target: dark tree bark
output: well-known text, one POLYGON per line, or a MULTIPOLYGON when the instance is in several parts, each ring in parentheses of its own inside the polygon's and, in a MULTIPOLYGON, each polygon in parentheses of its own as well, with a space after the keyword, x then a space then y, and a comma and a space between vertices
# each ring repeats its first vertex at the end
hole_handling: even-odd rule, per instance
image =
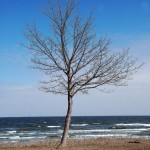
POLYGON ((64 129, 61 141, 60 146, 64 146, 66 143, 68 135, 69 128, 71 120, 72 110, 72 103, 73 105, 72 97, 70 96, 68 96, 68 105, 67 116, 66 114, 64 129))
POLYGON ((73 101, 71 93, 71 83, 70 72, 70 68, 69 66, 68 75, 68 107, 67 114, 65 119, 65 123, 62 137, 60 144, 60 145, 59 144, 58 149, 59 147, 60 146, 61 147, 65 145, 67 140, 69 128, 71 120, 72 110, 73 101))
POLYGON ((130 56, 127 48, 119 52, 113 51, 109 49, 110 40, 105 38, 97 38, 95 33, 93 30, 93 20, 92 16, 86 19, 81 17, 81 15, 74 13, 75 9, 77 3, 73 0, 65 0, 66 4, 63 8, 59 2, 55 5, 49 5, 43 10, 43 14, 49 19, 50 29, 50 33, 45 34, 37 30, 36 25, 27 26, 27 30, 24 35, 28 39, 29 43, 26 47, 32 51, 32 56, 33 68, 39 70, 43 72, 48 76, 48 80, 40 82, 44 85, 40 88, 45 92, 50 92, 56 94, 60 94, 68 96, 68 108, 65 123, 63 135, 61 140, 60 145, 61 146, 65 145, 68 135, 70 122, 71 122, 72 105, 72 100, 75 95, 80 92, 83 93, 87 93, 89 90, 94 88, 103 91, 103 86, 108 85, 118 86, 122 86, 126 85, 128 80, 132 79, 132 75, 143 65, 137 65, 137 60, 130 56))

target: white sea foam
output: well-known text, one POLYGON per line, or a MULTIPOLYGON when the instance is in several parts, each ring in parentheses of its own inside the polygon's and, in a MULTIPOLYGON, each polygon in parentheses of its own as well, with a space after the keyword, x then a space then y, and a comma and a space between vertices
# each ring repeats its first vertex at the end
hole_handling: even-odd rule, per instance
POLYGON ((87 126, 89 124, 71 124, 71 126, 87 126))
POLYGON ((8 138, 11 139, 15 140, 20 139, 20 136, 13 136, 8 138))
POLYGON ((36 134, 36 132, 29 132, 26 134, 32 135, 36 134))
POLYGON ((150 139, 150 137, 148 136, 138 136, 134 135, 122 134, 108 134, 100 135, 96 135, 90 134, 92 135, 77 135, 74 137, 72 138, 74 139, 78 139, 91 138, 95 138, 104 137, 111 138, 115 137, 118 138, 116 137, 121 138, 141 138, 141 137, 145 139, 150 139))
POLYGON ((9 139, 16 140, 22 140, 35 139, 42 139, 48 137, 46 136, 34 136, 24 137, 16 136, 12 136, 14 137, 9 137, 9 139))
POLYGON ((46 126, 49 128, 60 128, 62 126, 46 126))
POLYGON ((105 137, 127 137, 130 135, 126 134, 101 134, 99 135, 90 134, 86 135, 76 135, 75 138, 90 138, 93 137, 91 138, 105 137))
MULTIPOLYGON (((100 133, 105 132, 103 133, 107 132, 105 133, 109 132, 110 134, 111 132, 114 133, 119 133, 117 132, 122 133, 127 133, 125 132, 129 133, 127 132, 132 133, 140 133, 142 131, 149 131, 150 129, 150 128, 144 129, 146 128, 143 128, 139 129, 101 129, 87 130, 69 130, 69 133, 73 134, 74 133, 90 133, 95 132, 96 133, 100 133)), ((64 131, 62 130, 57 131, 60 133, 61 133, 64 131)))
POLYGON ((42 139, 47 138, 47 136, 40 136, 37 138, 42 139))
POLYGON ((14 136, 10 137, 2 137, 5 138, 12 140, 22 140, 35 139, 40 139, 48 137, 46 136, 30 136, 26 137, 22 136, 23 137, 17 136, 14 136))
POLYGON ((112 130, 106 129, 97 129, 93 130, 69 130, 69 133, 83 133, 96 132, 110 132, 112 130))
POLYGON ((55 132, 38 132, 39 135, 42 135, 40 134, 45 135, 57 135, 59 133, 55 132))
POLYGON ((23 140, 30 139, 35 139, 39 137, 31 136, 33 137, 21 137, 19 138, 23 140))
MULTIPOLYGON (((100 130, 69 130, 69 133, 73 134, 74 133, 85 133, 94 132, 95 131, 96 132, 100 130)), ((63 130, 58 130, 57 134, 58 133, 61 133, 59 134, 63 133, 63 130)))
POLYGON ((110 129, 110 132, 116 131, 114 132, 122 131, 131 132, 135 132, 148 131, 150 130, 150 128, 141 128, 137 129, 110 129))
POLYGON ((12 143, 17 143, 17 141, 9 141, 12 143))
POLYGON ((0 137, 0 139, 8 139, 8 137, 2 136, 4 137, 0 137))
POLYGON ((13 130, 15 131, 7 131, 8 134, 14 134, 18 131, 13 130))
POLYGON ((125 137, 130 135, 126 134, 106 134, 104 135, 85 135, 85 137, 92 137, 90 136, 95 137, 125 137))
POLYGON ((21 132, 16 134, 21 135, 27 134, 28 135, 33 135, 37 133, 35 132, 21 132))
POLYGON ((133 123, 129 124, 119 123, 120 124, 116 124, 116 126, 141 126, 150 127, 150 124, 145 124, 137 123, 133 123))

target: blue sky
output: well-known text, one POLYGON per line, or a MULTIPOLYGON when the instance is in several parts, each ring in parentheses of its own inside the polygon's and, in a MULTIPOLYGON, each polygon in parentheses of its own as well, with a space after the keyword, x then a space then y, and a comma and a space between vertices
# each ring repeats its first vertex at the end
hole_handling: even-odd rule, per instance
MULTIPOLYGON (((79 11, 86 17, 92 10, 95 20, 95 29, 98 36, 103 36, 108 35, 111 39, 112 43, 110 48, 116 50, 129 47, 130 49, 130 53, 136 57, 138 57, 140 62, 145 62, 144 66, 134 77, 127 87, 113 88, 114 92, 108 94, 93 90, 89 95, 78 95, 74 100, 73 115, 150 115, 150 110, 148 106, 150 105, 150 96, 149 92, 150 86, 150 19, 150 0, 79 0, 79 11)), ((26 40, 22 34, 26 23, 30 23, 35 22, 41 31, 45 31, 47 23, 47 19, 40 13, 39 7, 46 2, 43 0, 0 0, 0 69, 1 67, 0 76, 0 116, 54 116, 65 115, 66 111, 66 97, 43 93, 38 90, 39 84, 39 80, 43 79, 43 74, 37 71, 29 69, 30 64, 30 57, 31 55, 29 51, 19 45, 20 42, 26 42, 26 40)))

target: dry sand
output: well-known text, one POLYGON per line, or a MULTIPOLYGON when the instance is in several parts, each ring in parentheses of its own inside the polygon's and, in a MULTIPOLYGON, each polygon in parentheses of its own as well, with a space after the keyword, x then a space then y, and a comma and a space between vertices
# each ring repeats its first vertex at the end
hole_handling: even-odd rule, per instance
MULTIPOLYGON (((65 150, 150 150, 150 139, 133 139, 111 138, 99 138, 99 139, 81 140, 68 140, 66 147, 60 149, 65 150)), ((59 141, 44 141, 44 142, 26 143, 14 143, 0 144, 0 150, 56 150, 57 144, 58 146, 59 141)))

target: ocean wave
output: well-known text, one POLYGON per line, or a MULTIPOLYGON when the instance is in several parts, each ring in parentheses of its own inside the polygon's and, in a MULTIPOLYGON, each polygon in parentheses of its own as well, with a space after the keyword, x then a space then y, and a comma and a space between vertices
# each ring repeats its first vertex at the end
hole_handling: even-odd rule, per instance
POLYGON ((23 137, 17 136, 14 136, 10 137, 3 137, 3 139, 6 138, 4 139, 17 140, 23 140, 36 139, 43 139, 48 137, 46 136, 33 136, 23 137))
POLYGON ((37 138, 42 139, 47 138, 47 136, 40 136, 37 138))
POLYGON ((120 124, 116 124, 116 126, 141 126, 150 127, 150 124, 147 124, 135 123, 126 124, 122 123, 118 123, 120 124))
POLYGON ((135 133, 139 133, 143 131, 149 131, 150 129, 148 128, 149 129, 142 128, 140 129, 115 129, 114 131, 118 132, 116 131, 120 132, 124 132, 135 133))
POLYGON ((7 143, 5 144, 10 143, 17 143, 19 141, 13 140, 9 140, 11 141, 5 140, 1 142, 3 143, 7 143))
POLYGON ((20 137, 21 140, 33 139, 37 139, 46 138, 48 136, 32 136, 30 137, 20 137))
MULTIPOLYGON (((119 132, 125 132, 123 133, 127 132, 132 133, 136 133, 137 132, 138 133, 142 131, 149 131, 150 129, 150 128, 146 129, 144 128, 140 128, 142 129, 101 129, 87 130, 69 130, 69 133, 73 134, 74 133, 90 133, 95 132, 93 133, 105 132, 103 133, 108 132, 116 133, 119 132)), ((64 131, 62 130, 57 131, 60 133, 61 133, 64 131)))
POLYGON ((9 137, 8 137, 2 136, 4 137, 0 137, 0 139, 9 139, 9 137))
POLYGON ((71 124, 71 126, 87 126, 89 124, 71 124))
POLYGON ((13 136, 11 137, 8 138, 14 140, 20 139, 20 136, 13 136))
MULTIPOLYGON (((97 132, 102 131, 102 130, 69 130, 69 133, 84 133, 93 132, 97 132)), ((58 133, 62 133, 63 131, 64 130, 59 130, 58 133)), ((103 130, 103 131, 104 131, 105 130, 103 130)))
POLYGON ((92 134, 88 134, 90 135, 76 135, 75 138, 89 138, 87 137, 92 138, 90 137, 94 138, 93 137, 95 138, 102 137, 129 137, 129 135, 127 134, 102 134, 98 135, 92 134))
POLYGON ((7 131, 8 134, 14 134, 18 131, 13 130, 15 131, 7 131))
POLYGON ((46 126, 49 128, 60 128, 62 126, 46 126))
POLYGON ((40 132, 40 131, 37 133, 35 134, 42 135, 54 135, 59 134, 55 131, 56 132, 46 132, 48 131, 44 132, 40 132))
POLYGON ((69 133, 84 133, 97 132, 111 132, 111 130, 107 129, 97 129, 93 130, 69 130, 69 133))
POLYGON ((121 138, 141 138, 141 137, 145 139, 150 139, 150 137, 148 136, 139 136, 135 135, 121 134, 110 134, 96 135, 92 134, 90 135, 77 135, 74 137, 71 138, 73 139, 77 139, 92 138, 97 138, 101 137, 114 138, 112 137, 121 138))
POLYGON ((16 134, 22 137, 26 135, 31 135, 32 136, 37 134, 37 132, 27 132, 25 133, 21 132, 23 133, 18 133, 16 134))

